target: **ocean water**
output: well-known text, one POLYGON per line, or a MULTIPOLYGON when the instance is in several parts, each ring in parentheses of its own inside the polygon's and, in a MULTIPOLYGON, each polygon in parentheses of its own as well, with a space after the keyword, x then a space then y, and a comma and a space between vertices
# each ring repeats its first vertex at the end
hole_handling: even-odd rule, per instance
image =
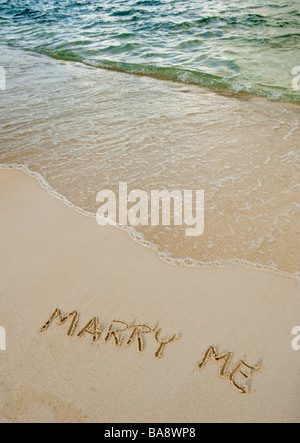
POLYGON ((127 231, 138 242, 153 249, 168 263, 202 266, 218 266, 242 264, 300 278, 300 204, 300 150, 300 96, 292 87, 292 69, 299 64, 299 4, 295 1, 278 1, 267 6, 256 0, 242 2, 230 1, 74 1, 68 0, 54 1, 0 0, 0 65, 6 69, 7 89, 0 92, 0 166, 23 167, 28 173, 37 175, 44 186, 66 203, 88 215, 93 215, 97 212, 96 194, 103 189, 110 189, 118 193, 119 181, 126 181, 130 189, 205 190, 205 231, 203 237, 185 237, 185 227, 138 227, 127 231))
POLYGON ((0 0, 0 43, 48 55, 59 59, 77 61, 90 65, 121 71, 153 76, 158 78, 228 89, 234 91, 245 91, 273 98, 300 101, 300 93, 292 89, 293 68, 299 64, 300 34, 300 11, 299 0, 277 0, 266 3, 261 0, 113 0, 0 0))

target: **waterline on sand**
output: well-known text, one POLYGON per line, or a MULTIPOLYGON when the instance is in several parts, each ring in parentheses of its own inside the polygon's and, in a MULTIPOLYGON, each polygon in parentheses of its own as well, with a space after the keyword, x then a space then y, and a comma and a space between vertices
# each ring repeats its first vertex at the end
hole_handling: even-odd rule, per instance
MULTIPOLYGON (((173 258, 159 252, 159 246, 149 241, 145 240, 143 234, 136 231, 133 227, 121 225, 115 222, 115 227, 127 232, 130 238, 137 243, 154 251, 159 257, 163 261, 168 264, 176 266, 186 266, 203 268, 208 267, 225 268, 235 266, 242 266, 262 271, 269 272, 285 277, 295 279, 300 285, 300 273, 291 274, 272 267, 265 266, 258 263, 251 263, 246 260, 237 258, 230 260, 217 260, 209 262, 199 261, 189 258, 173 258)), ((34 178, 39 182, 40 186, 46 190, 50 195, 59 200, 64 204, 73 210, 85 216, 96 219, 96 215, 77 206, 52 188, 42 175, 36 172, 32 171, 25 165, 9 164, 0 164, 0 169, 6 170, 10 169, 21 170, 29 176, 34 178)))

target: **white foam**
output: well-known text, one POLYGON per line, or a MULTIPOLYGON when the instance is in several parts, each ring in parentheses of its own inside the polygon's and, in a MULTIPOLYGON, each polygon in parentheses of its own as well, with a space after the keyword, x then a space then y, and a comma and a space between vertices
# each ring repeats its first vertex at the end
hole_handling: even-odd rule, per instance
MULTIPOLYGON (((220 259, 212 261, 199 261, 188 257, 184 258, 175 258, 170 256, 168 252, 163 252, 159 251, 159 246, 145 239, 142 233, 137 232, 134 228, 126 226, 122 226, 118 224, 114 224, 114 226, 127 232, 128 234, 135 242, 156 252, 161 260, 169 264, 179 266, 185 265, 184 266, 204 268, 209 267, 221 267, 223 268, 237 266, 242 266, 257 270, 269 272, 282 276, 295 279, 300 285, 300 271, 293 274, 280 270, 274 266, 268 266, 257 263, 253 263, 243 259, 236 258, 228 260, 222 260, 220 259)), ((72 203, 65 197, 53 189, 41 174, 30 170, 27 165, 19 165, 12 163, 14 164, 0 164, 0 169, 12 169, 21 170, 38 181, 42 188, 46 189, 49 194, 80 214, 96 219, 96 215, 81 208, 72 203)))

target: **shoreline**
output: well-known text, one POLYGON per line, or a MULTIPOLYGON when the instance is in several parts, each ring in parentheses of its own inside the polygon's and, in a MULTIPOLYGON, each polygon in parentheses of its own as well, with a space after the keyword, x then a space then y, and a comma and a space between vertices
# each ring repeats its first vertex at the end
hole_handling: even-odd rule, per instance
POLYGON ((139 246, 120 230, 113 227, 100 228, 92 219, 81 215, 51 196, 34 180, 21 171, 0 169, 1 266, 2 272, 0 324, 7 332, 7 351, 1 352, 0 399, 0 422, 125 422, 259 422, 300 422, 299 354, 291 349, 292 330, 299 322, 300 295, 298 283, 292 279, 243 267, 213 268, 174 267, 162 262, 153 251, 139 246), (144 322, 152 326, 158 324, 166 338, 178 333, 182 339, 167 346, 161 361, 153 358, 157 347, 149 335, 144 338, 145 352, 137 353, 135 346, 115 348, 113 343, 92 343, 90 336, 66 338, 67 326, 52 326, 42 334, 39 330, 57 307, 65 314, 75 310, 80 311, 80 327, 96 314, 103 330, 115 319, 125 322, 144 322), (233 352, 235 362, 242 358, 253 364, 260 364, 263 368, 262 373, 254 374, 249 395, 243 396, 227 382, 218 377, 219 366, 210 362, 202 372, 197 370, 197 365, 211 344, 220 352, 233 352))
POLYGON ((78 208, 90 213, 97 212, 96 193, 103 189, 110 189, 116 193, 119 182, 126 181, 131 189, 141 189, 148 193, 153 189, 205 189, 205 232, 201 237, 187 238, 180 226, 169 231, 163 227, 138 226, 128 231, 139 243, 158 251, 162 258, 172 262, 176 257, 190 265, 229 267, 236 263, 278 271, 299 277, 298 255, 294 237, 299 216, 297 201, 298 180, 297 155, 297 139, 299 131, 299 113, 294 105, 271 102, 265 99, 239 100, 207 92, 198 87, 181 87, 170 82, 163 85, 158 80, 89 69, 67 62, 59 62, 48 57, 38 57, 21 51, 3 50, 3 64, 7 66, 7 92, 1 93, 4 107, 11 106, 14 110, 8 119, 4 113, 1 120, 3 147, 0 163, 26 165, 29 169, 41 174, 52 188, 78 208), (142 106, 143 100, 150 103, 148 107, 142 106), (26 90, 21 86, 28 83, 26 90), (133 112, 126 112, 129 106, 133 112))
POLYGON ((6 48, 18 51, 22 51, 61 62, 82 66, 88 69, 98 69, 128 75, 153 79, 158 81, 169 82, 184 86, 193 86, 198 87, 208 93, 214 93, 226 97, 244 100, 259 99, 264 99, 271 102, 294 105, 300 108, 300 96, 298 91, 286 89, 285 92, 278 91, 285 88, 278 87, 273 89, 268 85, 262 85, 260 90, 256 84, 251 85, 230 84, 226 78, 219 78, 216 81, 216 76, 204 72, 191 70, 184 72, 181 67, 176 68, 177 72, 171 76, 166 75, 162 75, 162 71, 168 72, 172 71, 173 67, 129 64, 126 68, 119 67, 119 62, 115 61, 102 60, 98 63, 89 62, 84 59, 57 55, 46 52, 41 52, 30 48, 26 48, 15 46, 1 45, 6 48), (192 78, 199 77, 206 78, 214 81, 215 83, 208 81, 197 82, 192 78), (192 79, 190 81, 182 80, 183 74, 188 74, 192 79), (145 73, 146 68, 150 68, 149 72, 145 73))
MULTIPOLYGON (((203 262, 188 258, 172 258, 168 256, 164 256, 158 251, 158 246, 148 241, 144 241, 143 236, 131 227, 116 224, 112 226, 126 232, 130 239, 131 239, 139 245, 147 248, 156 253, 159 259, 170 265, 177 266, 184 266, 198 269, 207 268, 220 268, 243 267, 254 270, 265 272, 295 280, 300 284, 300 273, 294 274, 290 274, 284 271, 262 265, 258 263, 251 263, 243 259, 233 259, 229 261, 203 262), (194 262, 188 265, 188 261, 194 262)), ((52 188, 44 177, 40 173, 32 171, 26 165, 10 164, 0 164, 0 170, 18 170, 22 171, 27 175, 35 179, 43 189, 47 191, 49 195, 55 198, 71 209, 84 216, 94 219, 96 219, 96 215, 85 210, 77 206, 52 188)))

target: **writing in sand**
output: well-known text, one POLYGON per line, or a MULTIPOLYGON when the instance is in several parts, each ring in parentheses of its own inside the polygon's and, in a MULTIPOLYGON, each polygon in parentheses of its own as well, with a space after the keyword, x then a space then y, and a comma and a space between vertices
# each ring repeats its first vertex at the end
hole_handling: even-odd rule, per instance
MULTIPOLYGON (((69 320, 70 322, 67 332, 67 337, 73 337, 76 330, 76 337, 79 339, 87 335, 91 337, 92 342, 98 342, 102 335, 104 344, 112 341, 116 348, 124 347, 128 347, 136 342, 137 352, 142 353, 145 348, 145 335, 152 336, 157 344, 157 348, 155 354, 155 359, 162 359, 166 346, 171 344, 181 339, 181 335, 175 334, 163 340, 161 337, 162 330, 156 323, 153 327, 146 324, 138 324, 134 322, 127 322, 119 320, 113 320, 107 328, 103 328, 100 323, 98 317, 94 317, 90 320, 82 327, 78 329, 79 321, 79 315, 78 311, 73 311, 66 315, 62 313, 60 309, 56 309, 45 324, 41 327, 40 332, 46 332, 54 320, 60 326, 64 324, 69 320)), ((260 365, 250 365, 245 359, 239 360, 234 366, 233 362, 234 354, 231 352, 219 354, 214 346, 210 346, 204 355, 202 360, 197 366, 199 371, 203 370, 210 361, 217 363, 221 362, 222 366, 219 373, 220 378, 228 380, 241 394, 247 394, 251 391, 249 385, 245 385, 241 384, 241 378, 248 381, 251 380, 252 373, 261 370, 260 365)))

